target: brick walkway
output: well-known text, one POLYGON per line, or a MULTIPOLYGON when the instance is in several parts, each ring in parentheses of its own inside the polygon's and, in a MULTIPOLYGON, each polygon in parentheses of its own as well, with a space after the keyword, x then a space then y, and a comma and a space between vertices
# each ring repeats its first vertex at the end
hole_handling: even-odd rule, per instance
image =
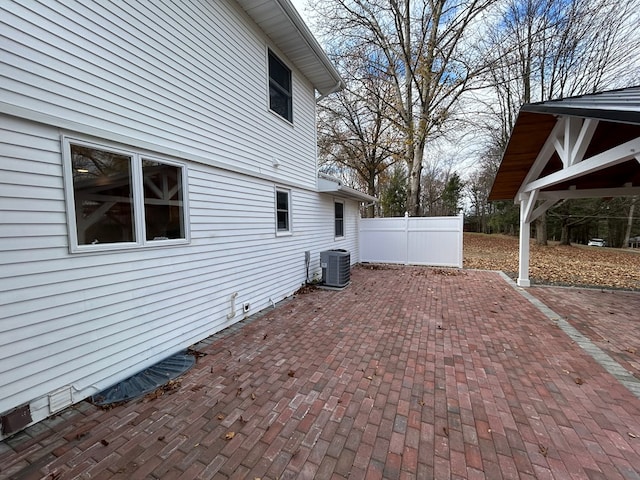
POLYGON ((535 287, 529 291, 550 307, 626 369, 630 371, 640 382, 640 292, 631 292, 594 289, 535 287))
MULTIPOLYGON (((153 399, 141 400, 104 412, 85 402, 0 444, 0 477, 21 479, 122 478, 249 478, 275 478, 560 479, 640 479, 640 401, 496 272, 465 271, 413 268, 367 269, 359 266, 352 271, 352 285, 342 292, 319 290, 298 296, 250 323, 218 335, 198 348, 207 353, 182 379, 180 388, 153 399)), ((629 344, 639 341, 629 336, 629 344)))

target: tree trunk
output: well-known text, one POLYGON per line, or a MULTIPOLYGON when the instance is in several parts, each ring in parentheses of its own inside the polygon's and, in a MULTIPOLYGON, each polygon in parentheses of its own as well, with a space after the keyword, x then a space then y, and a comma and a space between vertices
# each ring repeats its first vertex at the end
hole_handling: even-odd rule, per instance
MULTIPOLYGON (((375 196, 375 172, 369 176, 367 188, 367 193, 372 196, 375 196)), ((371 218, 375 217, 375 203, 371 202, 371 204, 366 206, 365 211, 366 218, 371 218)))
POLYGON ((631 204, 629 208, 629 212, 627 226, 622 247, 627 248, 629 244, 633 223, 635 204, 638 197, 634 196, 631 200, 631 204))
POLYGON ((569 226, 567 221, 563 219, 561 230, 561 234, 560 245, 570 245, 569 232, 569 226))
POLYGON ((546 213, 541 216, 537 218, 535 222, 536 228, 536 244, 543 246, 547 246, 548 244, 547 226, 546 213))
POLYGON ((422 152, 423 146, 418 148, 414 149, 414 153, 411 165, 410 164, 408 197, 407 202, 407 210, 410 216, 421 216, 420 204, 421 188, 422 165, 423 157, 422 152))

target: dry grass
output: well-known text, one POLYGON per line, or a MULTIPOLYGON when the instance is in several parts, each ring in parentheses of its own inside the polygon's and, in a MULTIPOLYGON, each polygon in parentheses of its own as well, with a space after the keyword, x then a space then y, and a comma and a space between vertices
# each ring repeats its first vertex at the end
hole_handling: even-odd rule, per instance
MULTIPOLYGON (((556 243, 545 247, 539 246, 532 239, 531 246, 530 277, 533 283, 544 284, 591 286, 640 290, 640 251, 585 246, 579 245, 561 246, 556 243)), ((489 235, 464 233, 464 268, 500 270, 515 278, 518 270, 518 238, 501 235, 489 235)))

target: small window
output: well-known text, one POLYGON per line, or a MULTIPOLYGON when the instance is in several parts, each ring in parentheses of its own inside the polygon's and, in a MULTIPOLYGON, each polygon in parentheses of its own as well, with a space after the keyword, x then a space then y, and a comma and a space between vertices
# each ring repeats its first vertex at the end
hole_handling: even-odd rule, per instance
POLYGON ((344 237, 344 204, 341 202, 334 202, 335 214, 335 237, 344 237))
POLYGON ((285 66, 283 62, 276 57, 270 50, 268 54, 269 80, 269 101, 270 109, 288 121, 292 123, 292 91, 291 70, 285 66))
POLYGON ((161 160, 148 158, 136 152, 83 143, 64 139, 65 162, 69 172, 66 176, 71 240, 71 251, 104 250, 155 244, 170 240, 187 241, 187 231, 184 193, 185 189, 184 166, 161 160))
POLYGON ((183 188, 182 169, 178 167, 153 160, 143 159, 142 163, 146 240, 150 241, 157 240, 180 239, 185 237, 185 228, 183 204, 183 188))
POLYGON ((290 194, 288 190, 276 189, 276 221, 277 233, 285 233, 291 231, 290 218, 290 194))

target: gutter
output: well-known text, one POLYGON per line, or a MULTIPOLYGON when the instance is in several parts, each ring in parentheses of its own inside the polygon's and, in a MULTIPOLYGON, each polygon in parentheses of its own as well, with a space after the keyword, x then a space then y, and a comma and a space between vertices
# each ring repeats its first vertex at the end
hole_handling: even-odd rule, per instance
POLYGON ((315 99, 315 103, 317 104, 318 103, 329 95, 344 88, 345 88, 344 82, 341 79, 335 86, 331 88, 331 90, 324 94, 322 94, 315 99))

